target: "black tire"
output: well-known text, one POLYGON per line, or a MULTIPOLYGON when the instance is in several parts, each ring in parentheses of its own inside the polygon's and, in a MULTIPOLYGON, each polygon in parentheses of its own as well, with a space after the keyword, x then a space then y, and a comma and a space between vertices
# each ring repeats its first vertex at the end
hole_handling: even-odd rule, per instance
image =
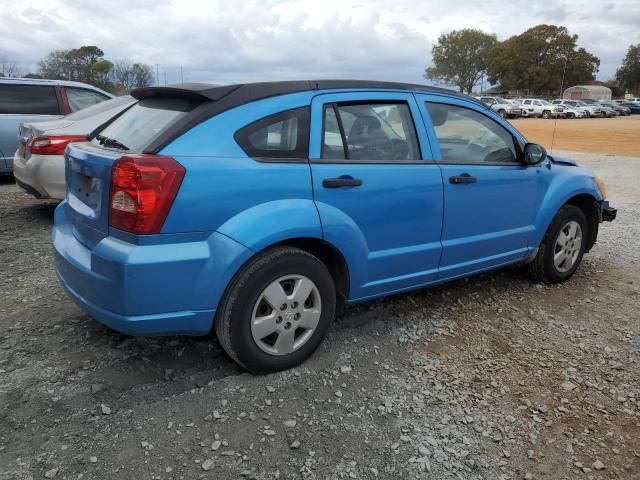
POLYGON ((504 109, 500 109, 498 112, 499 116, 504 119, 507 118, 507 114, 505 110, 504 109))
POLYGON ((542 114, 542 118, 547 119, 551 118, 551 112, 547 110, 544 110, 542 114))
POLYGON ((584 212, 579 208, 573 205, 565 205, 558 212, 552 221, 539 247, 536 257, 527 267, 528 273, 532 279, 550 284, 564 282, 572 276, 580 265, 586 246, 589 233, 588 230, 588 223, 584 212), (580 226, 582 233, 582 241, 575 262, 571 268, 564 272, 558 270, 554 263, 554 258, 556 242, 562 229, 571 221, 577 222, 580 226))
POLYGON ((265 251, 252 259, 237 273, 228 286, 218 309, 215 322, 215 332, 222 347, 229 356, 242 367, 253 373, 266 373, 279 371, 291 368, 303 362, 316 350, 324 338, 335 316, 336 300, 336 292, 333 278, 324 264, 316 257, 300 249, 289 247, 277 247, 265 251), (272 355, 259 348, 252 336, 251 327, 253 309, 260 295, 267 286, 281 277, 295 274, 305 276, 313 282, 319 291, 321 302, 320 320, 308 341, 288 355, 272 355))

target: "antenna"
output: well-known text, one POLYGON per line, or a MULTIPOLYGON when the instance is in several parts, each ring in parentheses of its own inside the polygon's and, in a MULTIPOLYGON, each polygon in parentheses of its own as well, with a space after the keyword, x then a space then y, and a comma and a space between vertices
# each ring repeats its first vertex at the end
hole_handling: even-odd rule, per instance
MULTIPOLYGON (((563 98, 563 93, 565 76, 568 59, 569 53, 568 51, 565 55, 565 59, 562 76, 561 80, 560 91, 560 95, 559 93, 560 98, 563 98)), ((553 153, 553 149, 555 138, 557 123, 558 118, 557 114, 554 120, 554 125, 552 135, 552 139, 550 147, 550 152, 553 153)))

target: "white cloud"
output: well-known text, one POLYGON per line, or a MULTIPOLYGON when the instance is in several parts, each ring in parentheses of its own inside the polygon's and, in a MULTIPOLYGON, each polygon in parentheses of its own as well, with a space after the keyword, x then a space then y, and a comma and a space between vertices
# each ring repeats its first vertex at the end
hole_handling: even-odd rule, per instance
POLYGON ((19 62, 26 68, 34 70, 38 60, 54 49, 66 49, 91 44, 101 47, 107 58, 114 60, 125 58, 160 66, 161 82, 166 70, 168 82, 178 81, 182 65, 187 80, 234 82, 302 78, 367 78, 422 82, 422 73, 430 60, 430 49, 440 34, 458 28, 473 27, 497 34, 501 40, 540 23, 562 24, 580 36, 579 44, 603 60, 598 78, 607 79, 613 75, 629 44, 640 42, 637 24, 640 13, 640 1, 624 0, 607 3, 562 0, 553 4, 538 0, 508 2, 493 0, 476 1, 358 0, 173 1, 123 0, 47 0, 14 2, 0 0, 0 55, 19 62))

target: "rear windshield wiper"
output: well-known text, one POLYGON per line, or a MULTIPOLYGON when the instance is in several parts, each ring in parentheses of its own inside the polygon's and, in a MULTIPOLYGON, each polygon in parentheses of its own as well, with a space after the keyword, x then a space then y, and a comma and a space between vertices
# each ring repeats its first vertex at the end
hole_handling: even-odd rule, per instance
POLYGON ((101 145, 109 147, 114 147, 123 150, 130 150, 127 146, 115 139, 104 136, 99 134, 95 137, 101 145))

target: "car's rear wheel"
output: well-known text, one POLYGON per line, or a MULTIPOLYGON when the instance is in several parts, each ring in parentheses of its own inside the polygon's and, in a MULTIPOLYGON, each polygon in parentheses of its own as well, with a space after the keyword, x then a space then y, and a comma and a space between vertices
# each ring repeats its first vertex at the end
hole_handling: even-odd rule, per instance
POLYGON ((278 247, 266 251, 253 259, 234 277, 223 298, 216 318, 215 329, 219 342, 228 355, 244 368, 255 373, 263 373, 279 371, 298 365, 311 355, 321 343, 335 315, 336 295, 334 282, 325 265, 317 258, 302 250, 289 247, 278 247))
POLYGON ((507 113, 504 109, 500 109, 498 112, 498 113, 503 119, 507 117, 507 113))
POLYGON ((585 215, 581 209, 573 205, 565 205, 556 215, 548 229, 539 247, 536 257, 528 266, 529 273, 533 279, 547 283, 560 283, 568 279, 574 274, 581 262, 588 239, 588 225, 585 215))

